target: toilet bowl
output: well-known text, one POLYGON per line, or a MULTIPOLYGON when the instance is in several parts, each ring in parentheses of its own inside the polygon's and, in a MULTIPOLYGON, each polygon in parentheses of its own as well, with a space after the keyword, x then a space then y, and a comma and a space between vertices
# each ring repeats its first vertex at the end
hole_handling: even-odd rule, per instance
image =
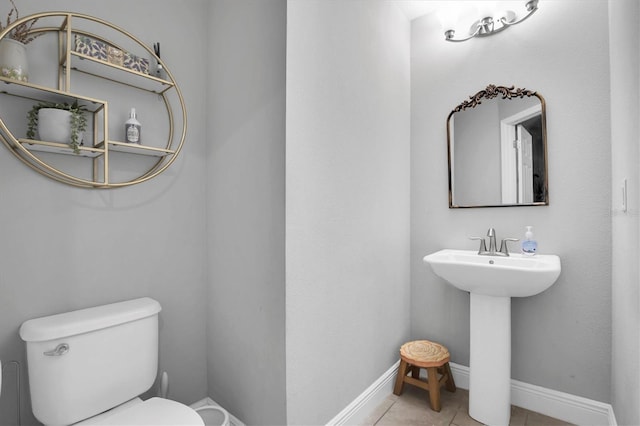
POLYGON ((144 401, 138 398, 106 412, 74 424, 74 426, 85 425, 92 425, 129 426, 134 425, 139 426, 174 425, 204 425, 203 420, 194 410, 187 406, 171 400, 154 397, 144 401))
POLYGON ((161 309, 159 302, 149 298, 137 299, 29 320, 22 324, 19 334, 26 344, 31 404, 34 416, 45 425, 168 425, 204 425, 202 418, 195 410, 178 402, 161 398, 151 398, 145 401, 138 397, 153 386, 158 372, 158 316, 161 309))
POLYGON ((230 426, 230 421, 229 417, 228 412, 221 407, 212 405, 207 405, 200 407, 196 408, 195 410, 200 416, 204 420, 205 426, 230 426))

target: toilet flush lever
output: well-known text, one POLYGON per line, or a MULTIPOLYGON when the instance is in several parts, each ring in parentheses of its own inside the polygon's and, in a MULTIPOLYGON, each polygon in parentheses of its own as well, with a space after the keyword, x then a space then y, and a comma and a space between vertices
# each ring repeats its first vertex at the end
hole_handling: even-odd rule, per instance
POLYGON ((59 344, 55 349, 42 353, 46 356, 61 356, 65 354, 69 351, 70 348, 68 344, 64 343, 61 343, 63 344, 59 344))

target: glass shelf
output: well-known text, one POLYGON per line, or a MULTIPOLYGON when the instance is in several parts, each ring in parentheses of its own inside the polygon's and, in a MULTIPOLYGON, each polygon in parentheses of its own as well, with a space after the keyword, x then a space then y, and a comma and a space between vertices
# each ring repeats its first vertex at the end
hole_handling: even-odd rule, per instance
MULTIPOLYGON (((171 150, 135 144, 123 142, 113 141, 109 141, 108 146, 108 150, 111 151, 126 153, 131 154, 151 156, 158 157, 162 157, 175 154, 175 151, 171 150)), ((102 144, 97 145, 102 147, 102 144)))
POLYGON ((26 149, 30 151, 34 151, 67 155, 94 158, 104 154, 105 150, 97 147, 89 147, 81 146, 79 147, 80 153, 76 154, 67 144, 29 139, 19 139, 20 144, 26 149))
POLYGON ((71 50, 71 68, 77 71, 92 75, 122 84, 128 85, 155 93, 161 94, 174 86, 171 82, 156 77, 151 75, 145 74, 103 61, 71 50))
MULTIPOLYGON (((105 154, 104 143, 101 143, 94 147, 79 146, 80 153, 76 154, 67 144, 29 139, 18 139, 22 146, 30 151, 34 151, 94 158, 105 154)), ((162 157, 175 154, 173 150, 159 148, 116 141, 110 141, 108 144, 108 150, 112 152, 117 152, 154 157, 162 157)))
POLYGON ((107 101, 87 97, 31 83, 22 82, 4 77, 0 77, 0 94, 6 94, 33 100, 37 102, 68 103, 72 103, 78 100, 79 105, 85 105, 89 112, 94 112, 104 106, 107 101))

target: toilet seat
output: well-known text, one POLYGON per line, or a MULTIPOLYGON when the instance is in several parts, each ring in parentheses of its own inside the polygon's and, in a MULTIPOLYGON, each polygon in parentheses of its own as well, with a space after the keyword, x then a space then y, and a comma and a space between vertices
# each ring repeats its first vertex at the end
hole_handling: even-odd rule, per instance
POLYGON ((133 400, 137 402, 129 402, 127 407, 123 409, 115 409, 112 414, 108 412, 86 420, 77 424, 90 425, 129 426, 133 425, 140 426, 197 426, 204 426, 204 422, 196 411, 187 406, 175 401, 161 398, 154 397, 145 401, 139 400, 133 400))

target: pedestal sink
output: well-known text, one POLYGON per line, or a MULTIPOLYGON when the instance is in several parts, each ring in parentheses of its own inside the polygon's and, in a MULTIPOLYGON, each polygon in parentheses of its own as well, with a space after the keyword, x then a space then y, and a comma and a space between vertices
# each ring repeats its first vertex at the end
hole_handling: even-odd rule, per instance
POLYGON ((469 415, 484 424, 493 425, 508 425, 510 417, 511 318, 511 297, 525 297, 535 295, 549 288, 557 279, 561 270, 560 258, 555 255, 544 255, 526 256, 519 254, 512 254, 508 256, 481 256, 474 251, 445 249, 424 257, 424 261, 429 264, 437 275, 459 289, 470 293, 470 366, 469 389, 469 415))

